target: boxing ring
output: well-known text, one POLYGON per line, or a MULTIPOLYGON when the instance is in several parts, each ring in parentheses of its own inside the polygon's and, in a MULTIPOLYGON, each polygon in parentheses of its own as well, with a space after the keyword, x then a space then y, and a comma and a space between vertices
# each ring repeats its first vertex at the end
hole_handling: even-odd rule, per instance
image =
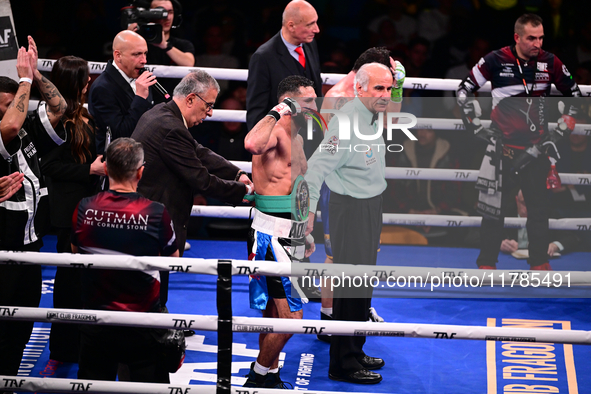
MULTIPOLYGON (((39 309, 0 306, 0 319, 29 320, 37 321, 23 364, 31 364, 39 346, 47 343, 50 322, 73 322, 67 318, 78 314, 93 315, 93 323, 168 328, 189 328, 197 331, 197 335, 187 338, 188 349, 184 366, 172 376, 170 385, 75 380, 76 365, 54 364, 41 355, 30 369, 24 368, 21 377, 0 377, 0 386, 16 391, 59 392, 84 391, 100 393, 240 393, 275 390, 241 388, 251 363, 258 353, 257 332, 298 333, 288 342, 281 355, 282 379, 293 384, 295 390, 319 392, 480 393, 585 393, 591 386, 591 338, 587 298, 591 275, 588 269, 589 253, 573 253, 562 257, 549 278, 550 285, 562 293, 535 292, 532 273, 525 270, 526 265, 507 256, 499 256, 498 271, 474 270, 478 250, 466 248, 434 248, 382 245, 377 267, 324 265, 324 246, 319 244, 310 264, 294 264, 245 261, 246 242, 190 240, 192 247, 182 259, 123 256, 76 255, 0 252, 0 264, 44 264, 44 293, 39 309), (372 275, 378 278, 373 304, 387 323, 319 321, 318 304, 304 304, 304 319, 295 322, 261 318, 259 313, 248 308, 248 274, 299 276, 340 275, 346 273, 357 276, 372 275), (168 307, 172 314, 150 314, 52 309, 50 292, 53 267, 62 265, 95 269, 115 265, 121 269, 156 269, 172 271, 168 307), (368 335, 364 349, 368 355, 385 358, 386 366, 379 371, 384 377, 383 382, 368 389, 362 386, 328 380, 328 345, 314 338, 317 333, 340 335, 368 335), (417 290, 396 284, 392 293, 387 278, 407 278, 418 277, 426 286, 417 290), (453 278, 471 278, 462 286, 454 286, 453 278), (529 293, 508 291, 510 281, 516 287, 529 293), (441 286, 449 278, 449 287, 441 286)), ((469 227, 479 227, 480 217, 428 215, 384 214, 384 224, 469 227)), ((425 179, 475 182, 478 171, 404 168, 387 168, 387 179, 425 179)), ((250 207, 194 206, 192 216, 249 219, 250 207)), ((550 228, 582 231, 591 228, 591 219, 551 219, 550 228)), ((455 89, 459 81, 406 78, 405 85, 422 84, 429 89, 455 89)), ((428 124, 437 129, 460 130, 463 126, 458 119, 419 119, 418 126, 428 124)), ((216 110, 211 121, 245 121, 244 111, 216 110)), ((160 77, 181 77, 193 68, 154 66, 154 73, 160 77)), ((246 80, 246 70, 212 70, 207 70, 214 78, 246 80)), ((591 175, 561 174, 562 184, 589 184, 591 175)), ((507 217, 505 227, 524 227, 525 219, 507 217)), ((574 133, 591 135, 591 126, 579 124, 574 133)), ((46 237, 44 251, 55 250, 53 237, 46 237)), ((323 75, 325 83, 333 83, 343 76, 323 75)), ((51 61, 40 60, 40 69, 51 68, 51 61)), ((239 167, 249 172, 251 163, 238 162, 239 167)), ((104 63, 90 63, 92 70, 99 71, 104 63)))

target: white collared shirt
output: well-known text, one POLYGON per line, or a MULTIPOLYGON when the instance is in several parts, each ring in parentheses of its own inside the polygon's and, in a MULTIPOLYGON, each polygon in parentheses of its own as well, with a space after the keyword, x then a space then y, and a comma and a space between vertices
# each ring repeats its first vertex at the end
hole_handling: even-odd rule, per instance
POLYGON ((122 76, 130 85, 134 93, 135 95, 136 93, 136 80, 135 78, 131 78, 123 71, 117 66, 115 61, 112 62, 112 63, 115 68, 119 71, 122 76))
POLYGON ((286 46, 290 54, 295 60, 299 62, 299 54, 294 50, 298 47, 301 47, 305 55, 305 52, 301 44, 299 45, 294 45, 285 40, 285 39, 282 34, 282 31, 280 31, 280 35, 283 42, 286 46))

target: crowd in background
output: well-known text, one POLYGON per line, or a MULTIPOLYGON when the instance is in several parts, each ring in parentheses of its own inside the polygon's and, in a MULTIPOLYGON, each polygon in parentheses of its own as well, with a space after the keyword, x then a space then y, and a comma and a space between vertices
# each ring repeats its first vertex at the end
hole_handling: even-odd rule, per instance
MULTIPOLYGON (((586 17, 591 9, 591 3, 572 0, 319 0, 310 2, 318 12, 320 33, 316 37, 324 72, 348 73, 355 59, 370 46, 384 46, 391 50, 394 58, 404 60, 409 77, 444 77, 454 67, 464 64, 469 58, 471 50, 486 51, 513 43, 512 31, 515 19, 524 12, 536 13, 543 18, 545 31, 544 48, 560 57, 572 71, 591 59, 591 21, 586 17)), ((286 2, 267 0, 243 2, 224 0, 209 3, 182 1, 184 21, 176 33, 178 37, 190 40, 196 47, 196 65, 235 68, 247 68, 250 55, 280 29, 282 12, 286 2)), ((19 42, 25 42, 25 33, 39 38, 40 57, 58 57, 67 53, 96 61, 106 61, 111 55, 110 42, 120 29, 120 9, 131 2, 124 0, 62 0, 59 7, 47 0, 33 0, 29 2, 12 1, 12 5, 19 42)))
MULTIPOLYGON (((320 33, 316 35, 323 72, 347 74, 360 53, 372 46, 384 46, 390 50, 393 58, 404 63, 408 77, 463 78, 480 58, 490 51, 513 43, 513 23, 524 12, 536 13, 544 19, 544 49, 556 54, 567 66, 578 84, 591 85, 591 21, 587 16, 591 10, 591 2, 570 0, 311 0, 319 16, 320 33)), ((244 2, 221 0, 210 3, 181 0, 183 23, 173 34, 190 41, 195 45, 195 66, 246 69, 251 55, 281 28, 281 16, 286 2, 259 0, 244 2)), ((106 61, 112 56, 111 40, 120 30, 120 10, 130 2, 122 0, 63 0, 59 8, 47 0, 31 0, 30 2, 12 1, 12 6, 19 43, 26 42, 25 33, 38 38, 40 58, 57 58, 67 55, 75 55, 91 61, 106 61)), ((478 169, 485 147, 483 143, 454 131, 418 130, 418 141, 410 142, 402 135, 396 143, 405 144, 404 153, 387 155, 387 166, 478 169)), ((424 213, 473 214, 477 197, 472 183, 458 182, 390 180, 385 196, 385 211, 396 213, 424 213)), ((248 131, 244 123, 206 122, 193 135, 202 144, 230 160, 251 160, 244 147, 244 137, 248 131)), ((454 100, 451 92, 405 89, 402 111, 425 117, 454 117, 454 100)), ((558 168, 564 172, 591 172, 588 137, 573 137, 565 143, 566 160, 558 168), (572 154, 581 150, 587 154, 572 154)), ((246 82, 220 81, 221 89, 215 108, 242 110, 246 108, 246 82)), ((587 202, 579 211, 590 211, 591 192, 589 186, 578 191, 588 195, 587 202)), ((573 203, 564 194, 556 192, 557 204, 573 203)), ((470 234, 463 234, 471 247, 470 234)), ((432 230, 422 227, 421 232, 427 234, 432 230)))

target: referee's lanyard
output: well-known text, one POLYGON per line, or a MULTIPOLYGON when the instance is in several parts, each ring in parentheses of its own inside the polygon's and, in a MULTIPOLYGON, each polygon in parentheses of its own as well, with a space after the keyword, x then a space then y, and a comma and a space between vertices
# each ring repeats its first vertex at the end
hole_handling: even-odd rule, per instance
MULTIPOLYGON (((511 49, 514 56, 516 60, 520 77, 521 77, 524 87, 526 93, 528 97, 531 97, 535 89, 535 77, 534 75, 534 80, 532 83, 532 87, 531 92, 527 85, 521 63, 520 59, 517 54, 514 45, 511 49)), ((537 61, 536 59, 536 63, 537 65, 537 61)))

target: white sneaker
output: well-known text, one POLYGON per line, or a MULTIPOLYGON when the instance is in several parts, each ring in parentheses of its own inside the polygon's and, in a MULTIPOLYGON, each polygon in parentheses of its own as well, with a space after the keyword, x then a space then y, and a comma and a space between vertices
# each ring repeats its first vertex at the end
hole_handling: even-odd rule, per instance
POLYGON ((187 251, 191 249, 191 244, 189 242, 185 242, 184 250, 187 251))
POLYGON ((374 307, 370 307, 369 310, 369 320, 367 321, 376 322, 385 322, 385 321, 382 317, 378 315, 374 307))

